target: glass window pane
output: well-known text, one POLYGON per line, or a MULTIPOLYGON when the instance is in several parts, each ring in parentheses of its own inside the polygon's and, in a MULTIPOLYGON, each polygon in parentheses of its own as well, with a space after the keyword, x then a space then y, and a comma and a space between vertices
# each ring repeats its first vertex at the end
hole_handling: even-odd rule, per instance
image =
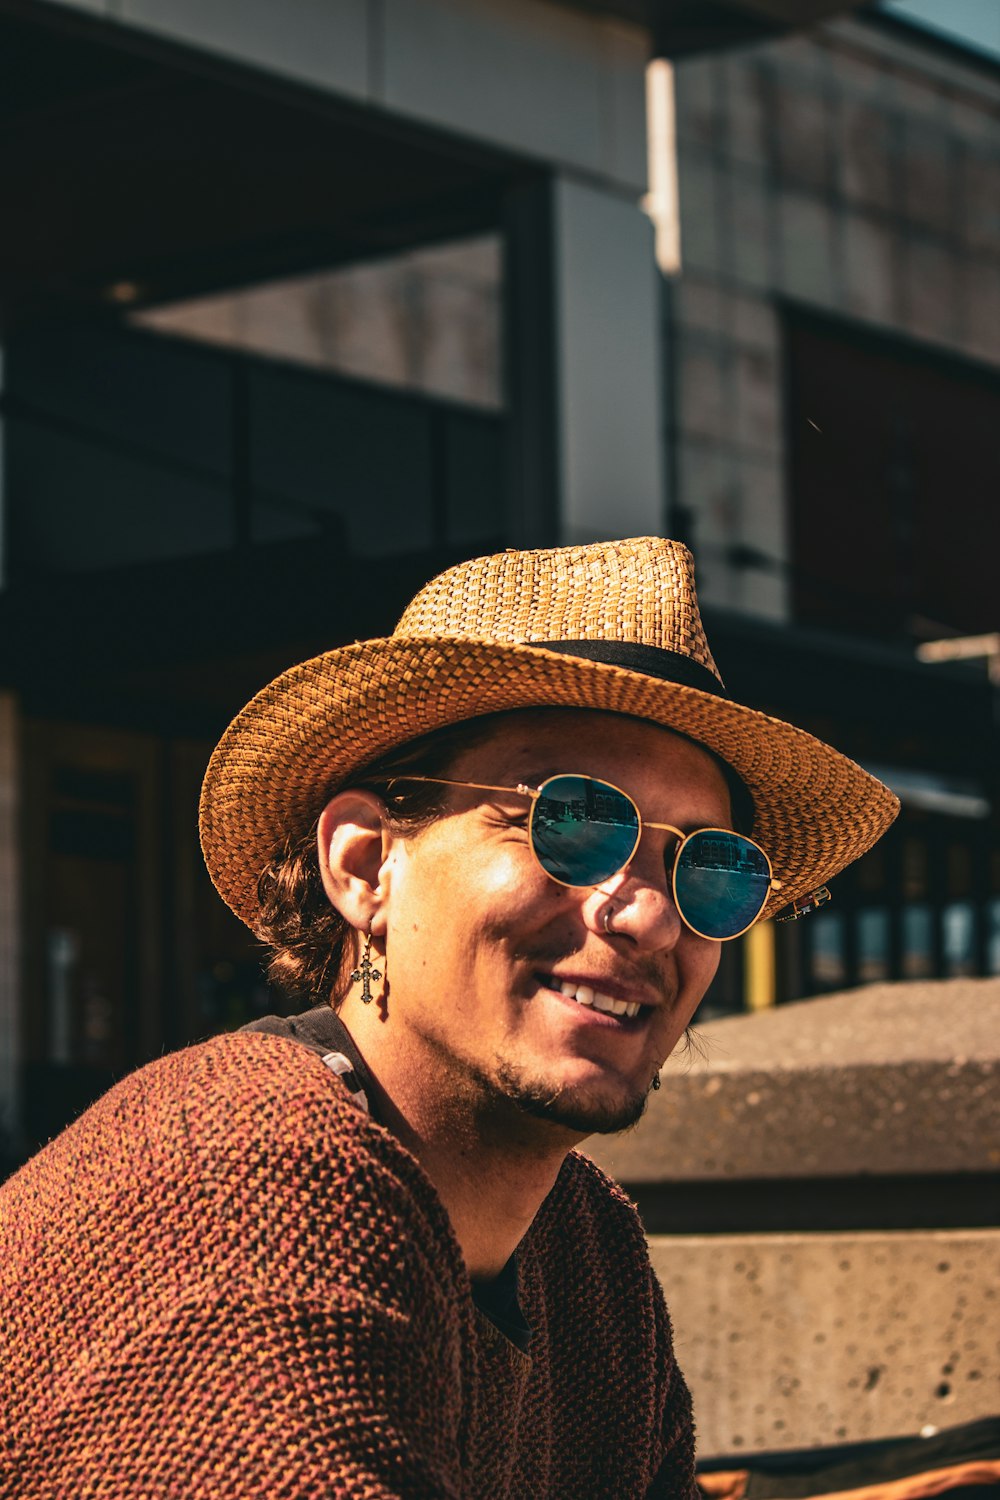
POLYGON ((927 847, 923 840, 909 836, 903 842, 902 867, 903 895, 905 900, 918 900, 926 896, 928 884, 928 854, 927 847))
POLYGON ((380 260, 238 289, 134 313, 130 319, 136 326, 413 391, 450 398, 462 403, 495 410, 502 405, 501 332, 502 296, 502 243, 499 235, 490 234, 414 250, 380 260))
POLYGON ((276 365, 251 368, 249 383, 249 410, 251 429, 250 475, 254 493, 252 532, 255 541, 322 533, 327 528, 343 531, 350 553, 371 558, 427 548, 433 540, 433 461, 431 432, 422 403, 403 401, 389 394, 322 378, 312 373, 276 365))
POLYGON ((948 846, 946 861, 948 895, 955 897, 962 897, 970 895, 973 889, 972 862, 971 851, 967 844, 953 843, 948 846))
POLYGON ((886 883, 884 852, 882 846, 878 846, 857 864, 855 873, 859 889, 867 893, 876 893, 884 891, 886 883))
POLYGON ((226 550, 234 543, 229 489, 209 476, 179 470, 74 434, 55 432, 43 425, 19 421, 9 423, 9 477, 12 506, 12 542, 19 567, 56 572, 73 572, 158 561, 226 550))
POLYGON ((822 913, 809 918, 809 939, 811 950, 811 980, 814 987, 822 989, 833 989, 845 985, 847 978, 845 955, 843 918, 840 913, 822 913))
POLYGON ((888 914, 884 909, 870 909, 859 912, 857 922, 858 944, 858 976, 861 983, 868 983, 888 978, 889 923, 888 914))
POLYGON ((221 361, 203 351, 117 330, 26 326, 11 337, 5 378, 16 413, 6 424, 5 445, 11 567, 14 573, 71 572, 167 560, 227 550, 234 542, 231 492, 231 377, 221 361))
POLYGON ((987 941, 986 945, 987 973, 994 975, 1000 974, 1000 898, 995 898, 987 905, 987 941))
POLYGON ((910 905, 903 910, 902 921, 903 950, 902 959, 903 978, 916 979, 933 976, 933 922, 930 908, 923 905, 910 905))
POLYGON ((975 958, 975 911, 969 902, 954 902, 944 908, 942 919, 944 960, 944 972, 946 977, 970 975, 976 973, 975 958))

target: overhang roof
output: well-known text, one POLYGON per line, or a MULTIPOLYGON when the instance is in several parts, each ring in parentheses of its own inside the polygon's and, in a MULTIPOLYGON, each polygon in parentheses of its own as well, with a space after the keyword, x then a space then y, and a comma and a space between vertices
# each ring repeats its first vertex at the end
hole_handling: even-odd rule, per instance
POLYGON ((678 57, 765 40, 787 31, 803 29, 858 8, 857 0, 784 0, 563 0, 574 9, 612 16, 646 27, 652 33, 655 55, 678 57))
POLYGON ((498 148, 409 122, 210 57, 197 55, 133 30, 66 16, 62 7, 41 5, 29 14, 8 0, 0 0, 0 176, 4 183, 5 232, 0 245, 0 330, 40 309, 114 307, 117 288, 134 288, 138 302, 203 293, 215 287, 388 254, 418 243, 494 227, 505 182, 531 168, 498 148))

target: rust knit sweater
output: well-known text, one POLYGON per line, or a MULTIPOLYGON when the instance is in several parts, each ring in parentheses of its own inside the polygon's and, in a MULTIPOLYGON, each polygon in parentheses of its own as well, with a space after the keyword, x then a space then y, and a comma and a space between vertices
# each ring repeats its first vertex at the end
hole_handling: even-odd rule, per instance
POLYGON ((289 1500, 330 1496, 450 1500, 583 1500, 694 1495, 689 1397, 672 1355, 669 1326, 636 1214, 621 1194, 586 1159, 571 1154, 519 1251, 520 1301, 533 1332, 530 1356, 517 1349, 475 1308, 457 1240, 434 1188, 411 1155, 355 1104, 317 1056, 285 1038, 237 1033, 164 1058, 118 1085, 0 1189, 0 1495, 5 1500, 167 1500, 289 1500))

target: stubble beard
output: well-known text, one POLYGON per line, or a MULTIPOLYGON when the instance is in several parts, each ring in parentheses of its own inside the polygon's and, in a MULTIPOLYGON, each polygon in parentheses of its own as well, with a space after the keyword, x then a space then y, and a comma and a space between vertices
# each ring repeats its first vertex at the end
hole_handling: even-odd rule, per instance
POLYGON ((628 1096, 610 1099, 584 1088, 553 1091, 550 1084, 528 1078, 508 1060, 498 1059, 495 1074, 495 1088, 501 1097, 530 1117, 547 1121, 584 1136, 616 1134, 634 1127, 644 1114, 648 1100, 648 1090, 637 1091, 628 1096))

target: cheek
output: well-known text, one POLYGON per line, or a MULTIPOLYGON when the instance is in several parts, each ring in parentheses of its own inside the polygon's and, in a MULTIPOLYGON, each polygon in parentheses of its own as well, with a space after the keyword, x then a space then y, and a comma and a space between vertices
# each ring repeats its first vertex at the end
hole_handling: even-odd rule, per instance
MULTIPOLYGON (((515 907, 521 894, 536 897, 553 884, 544 874, 531 852, 526 834, 515 830, 504 832, 489 825, 483 829, 475 828, 468 837, 446 839, 433 851, 431 875, 439 889, 446 889, 452 902, 467 901, 483 909, 495 902, 498 908, 508 905, 515 907)), ((459 836, 466 831, 455 829, 459 836)))
POLYGON ((694 939, 682 966, 684 1026, 688 1024, 717 973, 721 959, 722 944, 701 939, 694 939))
POLYGON ((526 943, 530 946, 536 934, 549 925, 561 906, 561 890, 545 875, 529 852, 521 846, 510 844, 493 849, 487 858, 476 860, 455 883, 450 909, 450 921, 468 934, 469 949, 487 958, 499 948, 516 952, 526 943))
POLYGON ((545 919, 551 893, 559 890, 542 872, 526 845, 514 841, 491 844, 471 842, 458 849, 444 840, 438 847, 416 845, 394 872, 391 903, 391 919, 398 949, 416 948, 422 966, 426 966, 427 952, 421 950, 426 936, 440 955, 457 944, 471 954, 498 939, 509 938, 515 941, 526 925, 533 926, 545 919))
POLYGON ((717 971, 721 957, 721 944, 697 940, 697 947, 685 952, 678 969, 681 985, 677 1003, 665 1011, 663 1029, 659 1034, 659 1043, 663 1058, 669 1056, 680 1043, 717 971))
POLYGON ((705 942, 704 947, 708 950, 702 961, 702 973, 704 977, 705 989, 712 982, 718 970, 722 955, 722 944, 718 942, 705 942))
POLYGON ((511 845, 492 850, 487 858, 479 857, 472 861, 465 872, 465 880, 459 883, 459 889, 466 889, 487 901, 495 899, 505 901, 513 899, 524 885, 530 882, 536 866, 530 855, 520 847, 511 845))

